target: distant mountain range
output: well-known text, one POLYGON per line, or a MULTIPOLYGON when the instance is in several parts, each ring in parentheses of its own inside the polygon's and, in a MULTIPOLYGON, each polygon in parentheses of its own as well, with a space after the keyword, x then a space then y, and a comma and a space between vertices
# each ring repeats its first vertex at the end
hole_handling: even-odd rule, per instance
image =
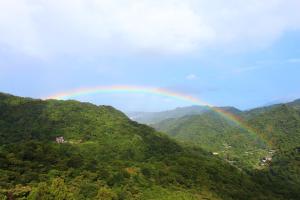
MULTIPOLYGON (((197 115, 188 115, 177 118, 170 118, 151 125, 158 130, 167 133, 178 141, 195 145, 210 151, 215 151, 226 157, 231 156, 237 161, 237 157, 239 161, 256 162, 257 166, 259 163, 259 157, 261 157, 269 151, 268 149, 279 148, 268 144, 274 144, 276 139, 274 136, 275 133, 269 133, 268 129, 277 125, 282 121, 292 122, 290 121, 295 118, 297 119, 291 127, 286 127, 289 123, 284 123, 282 127, 277 127, 276 130, 280 132, 280 141, 284 135, 283 127, 288 131, 292 130, 300 125, 298 120, 299 116, 299 100, 296 101, 285 104, 278 104, 266 107, 257 108, 247 111, 242 112, 231 107, 226 107, 227 111, 238 115, 246 124, 254 130, 250 131, 233 123, 217 113, 212 111, 208 111, 197 115), (260 153, 252 154, 253 151, 260 151, 260 153), (232 147, 229 152, 228 145, 232 147), (255 160, 249 159, 250 156, 255 160), (255 157, 248 155, 256 155, 255 157), (247 159, 243 156, 249 157, 247 159)), ((289 146, 294 141, 300 141, 300 134, 298 134, 289 142, 289 146)), ((292 133, 296 134, 300 129, 292 133)), ((282 140, 279 144, 283 145, 282 140)), ((292 138, 291 134, 288 138, 292 138)), ((295 147, 297 143, 292 146, 295 147)))
MULTIPOLYGON (((207 106, 203 106, 195 105, 194 106, 180 107, 170 110, 163 111, 157 112, 126 112, 126 115, 132 120, 149 125, 158 123, 164 120, 174 118, 178 118, 190 115, 198 115, 203 114, 212 110, 212 109, 207 106)), ((247 113, 247 114, 264 112, 264 111, 277 106, 282 105, 281 103, 275 103, 277 104, 273 104, 244 111, 242 111, 232 106, 218 107, 214 107, 236 115, 239 115, 243 113, 247 113)), ((294 107, 300 109, 300 99, 287 103, 284 104, 286 104, 294 107)))
MULTIPOLYGON (((183 107, 179 107, 175 109, 171 110, 164 111, 158 112, 130 112, 126 113, 129 118, 140 123, 149 124, 154 124, 162 121, 166 119, 183 117, 189 115, 197 115, 205 113, 210 111, 212 109, 207 106, 199 106, 195 105, 193 106, 183 107)), ((236 108, 232 107, 217 107, 219 108, 229 112, 231 112, 235 114, 239 114, 241 111, 236 108)))

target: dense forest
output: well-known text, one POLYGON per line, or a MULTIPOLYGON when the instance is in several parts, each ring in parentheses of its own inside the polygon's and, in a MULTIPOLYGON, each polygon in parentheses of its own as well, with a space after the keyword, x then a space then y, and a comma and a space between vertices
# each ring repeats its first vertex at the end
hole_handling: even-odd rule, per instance
MULTIPOLYGON (((156 124, 164 120, 174 118, 178 118, 190 115, 199 115, 211 111, 211 108, 208 106, 194 105, 192 106, 182 107, 178 107, 172 110, 163 111, 159 112, 128 112, 126 113, 131 119, 140 123, 147 124, 149 125, 156 124)), ((233 107, 215 107, 213 108, 219 109, 236 114, 243 112, 233 107)))
MULTIPOLYGON (((170 128, 169 135, 157 131, 153 128, 133 121, 121 112, 109 106, 98 106, 88 103, 82 103, 77 101, 39 100, 14 96, 0 93, 0 199, 61 200, 74 199, 97 199, 101 200, 144 199, 163 200, 180 199, 184 200, 211 199, 300 199, 300 167, 299 163, 300 117, 298 104, 277 106, 271 109, 264 109, 256 113, 243 113, 243 117, 258 132, 259 136, 248 135, 246 131, 222 118, 215 113, 208 113, 192 116, 192 122, 198 117, 208 121, 217 121, 213 124, 203 124, 198 128, 198 123, 193 123, 191 129, 199 140, 192 144, 187 140, 181 141, 180 137, 172 137, 180 134, 181 127, 173 133, 174 128, 170 128), (195 131, 203 132, 210 131, 216 139, 218 135, 233 148, 233 144, 229 144, 235 132, 236 136, 234 142, 238 149, 254 147, 261 150, 247 161, 237 164, 229 162, 230 158, 212 154, 208 146, 218 146, 211 143, 211 138, 206 139, 207 146, 200 145, 199 138, 203 139, 205 134, 198 136, 195 131), (260 168, 249 167, 255 165, 254 156, 260 157, 271 150, 275 150, 272 161, 260 168)), ((238 159, 240 154, 236 151, 233 155, 238 159)), ((184 122, 190 121, 186 116, 182 118, 184 122)), ((182 123, 176 123, 182 126, 187 126, 182 123)))
POLYGON ((263 107, 237 113, 239 117, 251 130, 239 126, 215 112, 207 112, 200 115, 188 115, 183 117, 167 119, 153 125, 156 129, 164 132, 183 145, 188 146, 195 146, 216 154, 233 165, 249 173, 261 184, 268 187, 273 187, 275 192, 283 193, 286 199, 300 199, 300 175, 300 115, 300 100, 294 102, 263 107))
POLYGON ((209 112, 201 115, 196 115, 181 117, 183 118, 168 119, 153 125, 156 129, 164 132, 179 142, 188 146, 192 146, 199 147, 211 152, 240 167, 246 167, 250 168, 255 167, 259 167, 261 157, 267 156, 270 149, 267 142, 264 140, 257 134, 244 128, 215 112, 209 112))

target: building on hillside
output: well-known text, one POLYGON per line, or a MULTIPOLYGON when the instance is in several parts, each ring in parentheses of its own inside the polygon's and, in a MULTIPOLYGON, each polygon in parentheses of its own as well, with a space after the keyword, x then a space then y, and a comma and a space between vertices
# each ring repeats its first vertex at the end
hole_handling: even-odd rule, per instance
POLYGON ((64 137, 62 136, 58 137, 56 137, 56 143, 59 143, 60 144, 65 142, 64 137))
POLYGON ((265 157, 260 160, 264 163, 269 162, 272 160, 272 157, 265 157))

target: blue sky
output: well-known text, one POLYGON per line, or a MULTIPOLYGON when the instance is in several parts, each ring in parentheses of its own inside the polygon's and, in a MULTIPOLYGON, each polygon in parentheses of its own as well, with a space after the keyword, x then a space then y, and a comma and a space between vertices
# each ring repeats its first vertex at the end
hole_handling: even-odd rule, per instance
MULTIPOLYGON (((131 85, 148 86, 168 89, 177 92, 191 95, 211 104, 219 106, 231 105, 243 109, 300 98, 300 15, 298 11, 300 2, 296 0, 270 0, 266 1, 250 0, 243 1, 165 0, 158 1, 142 0, 113 0, 109 2, 101 0, 51 1, 23 0, 0 1, 0 91, 22 96, 38 98, 82 87, 91 87, 101 85, 131 85)), ((90 95, 79 97, 78 100, 92 102, 98 104, 109 104, 125 111, 155 111, 190 105, 190 103, 153 95, 117 93, 113 94, 90 95)))

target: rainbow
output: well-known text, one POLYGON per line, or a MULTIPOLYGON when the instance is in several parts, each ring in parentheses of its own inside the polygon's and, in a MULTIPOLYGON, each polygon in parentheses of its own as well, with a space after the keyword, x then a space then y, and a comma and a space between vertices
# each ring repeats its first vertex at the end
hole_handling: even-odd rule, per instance
POLYGON ((55 99, 62 100, 73 99, 80 96, 103 93, 133 93, 152 94, 160 96, 174 99, 191 103, 195 105, 207 106, 213 111, 218 113, 225 118, 233 122, 250 133, 257 135, 255 130, 250 127, 237 116, 231 113, 219 108, 212 105, 193 96, 164 89, 160 88, 146 87, 139 86, 121 85, 114 85, 110 86, 100 86, 84 88, 80 88, 73 90, 52 95, 43 99, 55 99))

